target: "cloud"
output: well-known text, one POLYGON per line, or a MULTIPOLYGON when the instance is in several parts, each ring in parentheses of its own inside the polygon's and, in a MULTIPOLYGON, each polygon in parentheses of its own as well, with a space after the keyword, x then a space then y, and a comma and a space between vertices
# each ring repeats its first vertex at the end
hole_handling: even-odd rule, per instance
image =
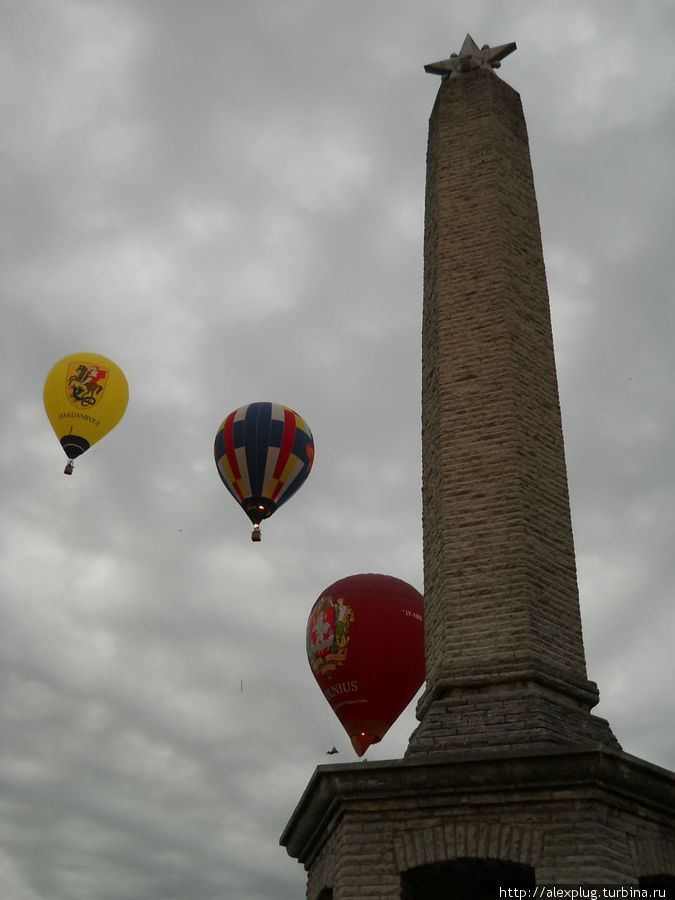
MULTIPOLYGON (((582 4, 445 4, 252 2, 236 8, 213 2, 67 2, 59 7, 24 1, 4 4, 2 109, 3 304, 2 471, 5 512, 0 680, 2 695, 0 890, 9 900, 126 900, 132 898, 296 897, 306 875, 278 846, 278 837, 315 767, 333 744, 352 762, 350 743, 315 684, 305 658, 305 622, 314 600, 338 577, 375 570, 422 586, 420 429, 422 261, 426 126, 437 86, 421 66, 459 48, 468 29, 479 44, 519 43, 499 74, 521 93, 530 134, 556 345, 589 676, 598 682, 604 714, 628 752, 672 766, 672 699, 663 688, 672 635, 672 289, 672 79, 666 77, 669 5, 662 2, 582 4), (216 430, 232 408, 262 398, 287 403, 307 418, 316 440, 316 465, 304 489, 264 525, 261 545, 249 541, 250 524, 219 481, 211 453, 216 430), (71 478, 61 475, 64 458, 41 408, 42 382, 54 361, 78 348, 99 351, 121 364, 130 382, 130 404, 122 423, 80 459, 71 478)), ((415 724, 414 702, 368 759, 400 758, 415 724)))

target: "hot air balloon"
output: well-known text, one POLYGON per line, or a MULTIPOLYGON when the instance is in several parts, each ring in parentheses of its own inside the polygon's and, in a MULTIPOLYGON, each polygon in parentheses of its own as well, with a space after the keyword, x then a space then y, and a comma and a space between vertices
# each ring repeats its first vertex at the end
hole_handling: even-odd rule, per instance
POLYGON ((416 589, 398 578, 377 574, 360 574, 341 579, 326 588, 312 607, 307 624, 306 643, 308 660, 317 683, 345 729, 358 756, 362 756, 371 744, 379 742, 419 689, 425 678, 423 598, 416 589))
POLYGON ((50 422, 68 458, 68 462, 64 470, 65 474, 72 474, 74 460, 112 429, 121 419, 128 403, 128 385, 124 373, 114 362, 98 354, 82 352, 68 355, 55 364, 47 375, 43 393, 44 406, 50 422))
POLYGON ((245 511, 253 524, 252 541, 261 540, 260 524, 262 520, 268 518, 300 488, 310 472, 314 457, 314 443, 310 429, 301 416, 290 408, 277 403, 256 402, 238 408, 229 414, 218 429, 214 445, 214 455, 219 476, 228 490, 245 511))

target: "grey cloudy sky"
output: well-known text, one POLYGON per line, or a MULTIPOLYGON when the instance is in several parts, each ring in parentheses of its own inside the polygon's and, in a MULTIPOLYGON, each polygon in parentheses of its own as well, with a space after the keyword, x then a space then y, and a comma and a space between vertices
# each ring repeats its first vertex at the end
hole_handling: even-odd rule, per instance
MULTIPOLYGON (((363 570, 393 574, 421 589, 420 349, 424 175, 427 121, 439 82, 421 67, 458 50, 468 30, 479 44, 518 43, 499 74, 521 94, 529 129, 552 306, 589 677, 600 687, 600 706, 626 751, 673 768, 672 647, 675 628, 673 365, 675 263, 673 251, 675 88, 672 66, 675 8, 670 0, 458 0, 188 0, 0 0, 2 402, 3 556, 0 646, 0 894, 4 900, 290 900, 304 895, 304 870, 277 845, 279 836, 317 763, 357 758, 310 674, 304 650, 306 616, 324 586, 363 570), (303 490, 264 526, 262 544, 250 543, 250 525, 219 482, 211 454, 216 429, 230 409, 261 398, 286 403, 306 417, 316 440, 316 464, 303 490), (61 475, 64 457, 42 409, 42 382, 54 361, 82 348, 110 356, 126 371, 130 404, 121 425, 79 460, 72 479, 61 475)), ((414 702, 368 760, 401 757, 415 724, 414 702)))

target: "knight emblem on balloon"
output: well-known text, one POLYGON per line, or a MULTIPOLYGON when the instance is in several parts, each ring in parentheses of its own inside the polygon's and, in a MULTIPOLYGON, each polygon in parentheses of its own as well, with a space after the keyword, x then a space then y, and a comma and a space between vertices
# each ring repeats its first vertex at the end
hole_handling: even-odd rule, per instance
POLYGON ((71 403, 78 408, 88 409, 94 406, 98 399, 102 399, 102 395, 107 383, 108 370, 98 365, 91 365, 74 360, 69 363, 67 374, 67 383, 66 394, 71 403))
POLYGON ((341 596, 334 600, 332 596, 322 596, 315 606, 311 615, 307 632, 307 652, 312 671, 330 679, 337 668, 344 665, 347 659, 350 625, 355 619, 353 608, 341 596))

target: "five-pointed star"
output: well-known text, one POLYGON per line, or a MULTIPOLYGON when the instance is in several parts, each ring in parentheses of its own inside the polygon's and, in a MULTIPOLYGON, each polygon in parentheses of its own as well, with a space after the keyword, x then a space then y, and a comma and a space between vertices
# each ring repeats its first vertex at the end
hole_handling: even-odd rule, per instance
POLYGON ((464 72, 479 68, 498 68, 503 58, 516 50, 516 43, 511 43, 491 48, 486 45, 479 49, 471 36, 467 34, 459 54, 452 54, 448 59, 423 66, 426 72, 443 76, 464 72))

